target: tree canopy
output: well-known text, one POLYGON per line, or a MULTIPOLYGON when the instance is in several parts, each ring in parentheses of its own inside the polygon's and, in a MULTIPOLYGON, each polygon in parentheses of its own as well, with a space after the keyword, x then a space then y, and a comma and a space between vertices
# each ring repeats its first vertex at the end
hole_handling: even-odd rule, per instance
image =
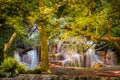
POLYGON ((117 49, 120 49, 120 42, 119 44, 120 38, 120 7, 120 0, 115 1, 111 0, 86 0, 44 0, 44 5, 43 7, 39 7, 39 0, 5 0, 7 1, 0 0, 0 13, 1 11, 0 20, 0 47, 1 53, 5 42, 8 41, 10 37, 8 36, 12 35, 13 32, 16 32, 18 36, 16 37, 19 38, 25 38, 25 34, 26 35, 29 28, 35 24, 42 23, 40 24, 44 25, 48 38, 49 41, 54 42, 54 39, 59 38, 60 38, 64 41, 68 40, 72 37, 73 37, 77 40, 78 40, 82 37, 80 36, 87 36, 91 37, 91 39, 97 42, 99 40, 107 41, 110 45, 114 43, 116 47, 117 45, 117 49))

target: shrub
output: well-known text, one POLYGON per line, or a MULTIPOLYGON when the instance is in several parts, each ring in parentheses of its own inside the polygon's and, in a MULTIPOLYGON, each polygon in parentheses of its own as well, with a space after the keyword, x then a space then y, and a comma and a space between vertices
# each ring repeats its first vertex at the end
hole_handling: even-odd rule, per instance
POLYGON ((8 76, 12 76, 11 77, 15 74, 21 73, 25 73, 27 70, 26 66, 23 64, 19 64, 19 63, 16 59, 9 57, 5 59, 1 64, 3 71, 2 69, 3 73, 4 74, 8 76))
POLYGON ((3 74, 3 70, 1 65, 0 67, 0 77, 4 76, 3 75, 2 72, 3 74))
POLYGON ((28 71, 27 67, 23 64, 20 64, 17 66, 16 73, 26 73, 28 71))

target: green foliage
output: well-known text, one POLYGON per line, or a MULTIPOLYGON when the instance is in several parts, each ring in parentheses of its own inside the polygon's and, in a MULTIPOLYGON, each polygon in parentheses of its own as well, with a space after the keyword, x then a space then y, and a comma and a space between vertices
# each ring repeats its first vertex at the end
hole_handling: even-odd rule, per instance
MULTIPOLYGON (((120 33, 119 24, 120 14, 119 16, 120 11, 120 7, 119 9, 120 4, 120 0, 115 1, 111 0, 66 0, 44 0, 45 3, 44 6, 39 8, 38 2, 39 4, 39 0, 7 0, 5 1, 0 1, 0 13, 1 11, 0 20, 0 50, 2 55, 2 53, 4 45, 4 43, 8 41, 9 38, 8 38, 14 31, 17 32, 17 38, 23 38, 24 40, 25 36, 23 35, 27 34, 27 29, 28 31, 30 27, 34 25, 34 22, 39 22, 37 23, 45 27, 49 41, 54 42, 54 39, 59 38, 60 38, 64 41, 71 39, 69 38, 83 35, 81 36, 89 36, 93 38, 91 39, 97 39, 109 29, 109 26, 110 22, 109 18, 112 17, 111 27, 115 27, 111 29, 111 35, 114 36, 118 36, 119 38, 120 33), (11 26, 12 31, 7 31, 7 30, 11 29, 6 26, 11 26), (10 34, 5 34, 8 33, 10 34)), ((30 45, 34 45, 39 44, 39 34, 41 33, 37 33, 37 35, 35 39, 29 39, 26 36, 28 44, 29 43, 33 43, 30 45)))
POLYGON ((33 34, 28 37, 27 37, 23 40, 25 44, 26 43, 32 46, 32 47, 39 46, 40 40, 40 33, 37 29, 33 34))
POLYGON ((21 17, 15 16, 13 17, 8 17, 6 24, 8 24, 12 26, 14 26, 12 27, 16 30, 14 31, 20 34, 18 35, 23 35, 25 33, 25 29, 26 29, 22 23, 23 19, 21 17))
MULTIPOLYGON (((7 25, 5 26, 0 27, 0 61, 4 60, 3 59, 3 54, 4 44, 8 42, 11 36, 14 32, 15 31, 13 27, 7 25)), ((8 53, 9 55, 9 51, 11 54, 14 49, 14 42, 13 45, 9 48, 8 53)))
MULTIPOLYGON (((98 34, 100 35, 105 32, 103 31, 106 29, 108 29, 109 17, 112 13, 115 17, 119 17, 119 0, 117 2, 117 3, 111 0, 109 1, 103 1, 99 0, 95 1, 87 0, 88 1, 80 0, 45 0, 45 4, 44 7, 39 8, 38 2, 40 1, 38 0, 33 0, 35 1, 27 0, 23 0, 17 1, 6 1, 1 3, 2 18, 6 20, 6 24, 12 25, 18 33, 23 35, 26 31, 26 27, 28 27, 34 24, 35 21, 37 20, 41 22, 46 26, 46 30, 48 31, 48 36, 50 36, 54 34, 54 37, 58 36, 59 34, 63 34, 59 31, 62 31, 65 35, 67 30, 69 35, 69 32, 66 28, 66 31, 62 29, 63 28, 66 26, 73 29, 73 31, 70 31, 70 36, 72 33, 72 36, 81 34, 86 36, 87 35, 95 34, 98 35, 98 34), (65 19, 63 23, 61 19, 62 18, 64 18, 65 19), (9 14, 10 12, 10 16, 8 16, 9 14), (58 28, 60 29, 58 32, 58 28), (6 3, 9 2, 9 4, 6 3), (10 6, 13 5, 15 6, 10 6), (61 26, 62 28, 60 28, 61 26), (72 19, 69 19, 70 18, 72 19)), ((119 18, 114 18, 113 16, 115 22, 119 18)))
POLYGON ((25 65, 24 64, 20 64, 17 66, 16 73, 26 73, 27 71, 27 69, 25 65))
MULTIPOLYGON (((120 11, 118 7, 119 7, 119 0, 117 2, 117 3, 111 0, 104 1, 98 0, 92 0, 94 1, 88 0, 87 1, 81 0, 49 0, 45 0, 45 6, 47 6, 46 9, 49 8, 53 10, 51 11, 55 10, 56 11, 52 13, 53 15, 48 16, 50 13, 48 9, 48 13, 44 16, 45 18, 47 14, 47 19, 52 16, 54 17, 52 18, 50 18, 49 21, 45 20, 44 22, 46 27, 46 31, 48 32, 49 40, 54 43, 56 38, 60 38, 64 41, 70 41, 68 40, 72 37, 76 38, 78 36, 90 36, 91 38, 92 39, 96 41, 96 39, 99 39, 101 35, 103 35, 109 29, 110 23, 111 25, 111 27, 115 27, 110 30, 111 32, 111 36, 118 36, 119 38, 119 21, 120 17, 119 12, 120 11), (112 17, 112 22, 110 22, 110 17, 112 17)), ((40 13, 44 13, 44 10, 43 12, 40 13)), ((106 35, 106 34, 104 35, 105 37, 106 35)), ((42 10, 41 8, 40 10, 42 10)), ((78 39, 80 39, 79 37, 78 39)))
MULTIPOLYGON (((28 0, 7 0, 3 1, 3 0, 2 1, 0 0, 0 8, 1 6, 0 11, 1 12, 0 19, 0 63, 3 59, 3 54, 4 44, 8 42, 10 38, 14 31, 15 32, 17 33, 17 37, 14 39, 18 40, 16 39, 22 39, 20 38, 24 39, 27 31, 29 27, 31 27, 32 22, 31 24, 27 19, 31 12, 35 12, 33 11, 37 12, 38 8, 38 4, 37 6, 38 0, 32 0, 34 1, 28 0)), ((8 51, 8 55, 10 52, 10 56, 12 52, 13 55, 13 52, 15 48, 14 49, 15 45, 15 42, 13 42, 13 43, 10 47, 8 51)))
POLYGON ((18 63, 16 62, 18 61, 12 58, 8 58, 6 59, 5 59, 1 65, 3 68, 4 66, 4 71, 13 71, 13 69, 17 68, 18 63))
POLYGON ((120 37, 120 28, 119 27, 115 27, 111 29, 111 35, 116 37, 120 37))
POLYGON ((27 69, 24 64, 19 64, 17 60, 13 58, 9 57, 5 59, 1 64, 3 70, 3 74, 8 74, 10 76, 14 75, 12 74, 24 73, 28 70, 27 69))

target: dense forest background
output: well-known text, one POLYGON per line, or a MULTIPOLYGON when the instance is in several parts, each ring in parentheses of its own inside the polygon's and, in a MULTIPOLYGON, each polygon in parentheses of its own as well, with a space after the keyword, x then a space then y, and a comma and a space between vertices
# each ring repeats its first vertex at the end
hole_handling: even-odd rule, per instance
MULTIPOLYGON (((35 45, 34 41, 38 39, 40 40, 36 42, 39 46, 41 41, 47 40, 51 43, 54 43, 56 38, 60 38, 63 41, 67 41, 72 37, 74 37, 76 42, 77 41, 83 36, 89 37, 96 43, 100 45, 98 47, 102 45, 107 44, 107 45, 106 49, 110 48, 115 51, 116 54, 119 59, 120 51, 120 0, 115 0, 117 1, 111 0, 61 0, 13 0, 0 0, 0 61, 4 60, 3 59, 3 55, 4 51, 5 43, 7 43, 11 37, 11 36, 15 31, 17 34, 17 36, 12 44, 8 50, 8 55, 12 55, 14 51, 16 48, 16 42, 21 39, 21 40, 25 41, 23 42, 32 46, 33 44, 35 45), (37 27, 40 32, 39 34, 38 32, 38 37, 33 40, 29 39, 28 31, 33 25, 37 25, 37 27)), ((118 63, 120 62, 118 59, 118 63)))

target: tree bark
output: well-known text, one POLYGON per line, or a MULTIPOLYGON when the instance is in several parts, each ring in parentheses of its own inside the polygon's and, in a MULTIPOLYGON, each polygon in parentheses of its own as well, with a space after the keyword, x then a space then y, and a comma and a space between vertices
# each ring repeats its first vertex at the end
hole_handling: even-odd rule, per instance
POLYGON ((10 47, 14 40, 16 36, 16 33, 14 32, 11 37, 8 43, 5 43, 4 50, 4 60, 7 56, 8 48, 10 47))
POLYGON ((110 37, 104 37, 99 40, 101 40, 111 42, 120 42, 120 37, 114 37, 108 36, 110 37))
MULTIPOLYGON (((49 70, 49 63, 48 50, 48 46, 47 42, 48 40, 46 32, 44 28, 45 28, 39 21, 38 28, 40 31, 40 40, 41 54, 41 58, 40 62, 41 60, 40 65, 41 71, 46 72, 49 70)), ((39 0, 39 10, 40 8, 40 7, 44 7, 44 0, 39 0)))
POLYGON ((40 67, 43 72, 47 72, 48 69, 49 71, 49 63, 48 50, 47 39, 48 41, 47 37, 46 32, 43 26, 39 26, 39 28, 38 28, 40 31, 40 39, 41 53, 41 61, 40 59, 41 63, 40 61, 40 67))

